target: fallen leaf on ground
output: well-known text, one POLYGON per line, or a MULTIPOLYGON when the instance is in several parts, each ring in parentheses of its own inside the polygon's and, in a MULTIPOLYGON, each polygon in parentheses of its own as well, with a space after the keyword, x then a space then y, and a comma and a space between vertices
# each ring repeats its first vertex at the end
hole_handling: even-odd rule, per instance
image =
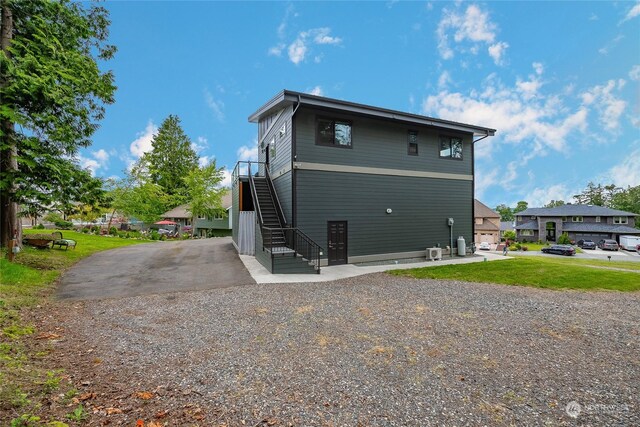
POLYGON ((163 427, 163 425, 159 423, 153 422, 153 421, 148 424, 147 423, 147 427, 163 427))
POLYGON ((93 399, 97 397, 97 394, 94 392, 88 392, 90 393, 85 393, 81 395, 80 395, 78 399, 81 401, 85 401, 91 399, 93 399))
POLYGON ((57 334, 50 332, 44 332, 35 337, 37 338, 35 339, 56 339, 62 337, 58 334, 57 334))
POLYGON ((120 414, 124 413, 123 412, 121 409, 115 408, 107 408, 106 411, 107 415, 120 414))
POLYGON ((165 417, 169 414, 169 410, 162 410, 164 411, 160 411, 155 414, 155 418, 161 419, 165 417))
POLYGON ((153 398, 153 393, 144 391, 140 392, 137 392, 135 393, 136 397, 137 397, 143 400, 148 400, 152 398, 153 398))

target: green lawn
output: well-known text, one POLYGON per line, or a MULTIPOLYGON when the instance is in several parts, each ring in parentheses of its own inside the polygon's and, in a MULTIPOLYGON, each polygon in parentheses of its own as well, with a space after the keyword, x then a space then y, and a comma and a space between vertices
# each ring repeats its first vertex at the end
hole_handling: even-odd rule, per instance
POLYGON ((475 263, 390 271, 389 274, 418 278, 445 279, 522 286, 559 289, 601 290, 634 291, 640 290, 640 273, 637 272, 636 263, 613 262, 590 260, 581 260, 564 257, 553 258, 525 256, 520 256, 513 259, 490 262, 481 262, 475 263), (627 268, 633 271, 620 271, 589 267, 589 265, 622 268, 627 268))
MULTIPOLYGON (((25 245, 23 251, 18 254, 13 263, 6 261, 6 252, 0 252, 0 425, 37 425, 17 422, 16 417, 24 415, 28 417, 35 413, 46 414, 46 406, 42 405, 53 395, 65 390, 72 391, 73 385, 61 381, 63 377, 60 372, 44 368, 38 360, 44 356, 30 350, 24 341, 28 336, 38 332, 34 327, 24 320, 31 309, 37 305, 44 305, 62 272, 82 258, 97 252, 114 248, 149 242, 148 241, 91 235, 69 231, 62 231, 64 238, 77 240, 76 249, 38 249, 25 245)), ((40 233, 50 233, 52 230, 24 230, 25 234, 40 233)))

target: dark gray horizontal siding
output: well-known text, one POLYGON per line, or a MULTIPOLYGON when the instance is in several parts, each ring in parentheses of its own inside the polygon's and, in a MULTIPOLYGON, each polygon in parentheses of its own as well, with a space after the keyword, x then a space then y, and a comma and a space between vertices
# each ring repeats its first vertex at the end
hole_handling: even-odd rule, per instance
POLYGON ((290 167, 292 159, 291 151, 292 147, 291 116, 292 118, 293 107, 287 107, 278 119, 273 124, 264 138, 260 137, 259 141, 264 143, 259 145, 259 161, 263 162, 267 159, 264 150, 268 148, 268 145, 272 139, 274 139, 276 148, 276 157, 270 156, 270 164, 269 168, 272 174, 273 174, 285 167, 290 167), (278 133, 284 124, 286 127, 286 132, 284 136, 280 137, 278 133))
POLYGON ((302 274, 315 273, 314 267, 310 265, 299 256, 287 255, 285 256, 275 256, 273 259, 273 274, 302 274))
POLYGON ((256 224, 255 232, 256 236, 255 243, 255 257, 269 272, 273 272, 272 270, 271 257, 269 252, 263 249, 263 242, 262 235, 259 224, 256 224))
POLYGON ((292 224, 292 172, 290 171, 285 174, 280 176, 273 180, 274 186, 288 224, 292 224))
POLYGON ((472 136, 468 134, 457 134, 428 127, 423 127, 341 114, 336 114, 300 108, 296 115, 296 161, 372 167, 465 174, 472 174, 472 136), (352 149, 315 145, 316 120, 318 116, 350 120, 352 124, 352 149), (444 159, 439 157, 439 135, 456 136, 463 138, 463 160, 444 159), (407 130, 418 131, 418 156, 412 156, 407 154, 407 130))
POLYGON ((327 251, 327 221, 348 221, 348 255, 353 256, 424 250, 437 244, 443 247, 449 245, 450 238, 447 218, 454 217, 454 241, 461 234, 469 244, 473 238, 473 183, 469 181, 371 175, 299 170, 297 174, 297 226, 327 251), (393 210, 392 214, 386 214, 387 207, 393 210))

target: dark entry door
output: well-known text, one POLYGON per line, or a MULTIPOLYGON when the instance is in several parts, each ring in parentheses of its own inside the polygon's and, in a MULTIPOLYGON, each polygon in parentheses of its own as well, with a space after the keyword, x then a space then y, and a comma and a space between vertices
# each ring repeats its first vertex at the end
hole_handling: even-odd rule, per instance
POLYGON ((347 221, 328 221, 328 234, 327 238, 328 248, 328 265, 338 265, 347 263, 347 221))

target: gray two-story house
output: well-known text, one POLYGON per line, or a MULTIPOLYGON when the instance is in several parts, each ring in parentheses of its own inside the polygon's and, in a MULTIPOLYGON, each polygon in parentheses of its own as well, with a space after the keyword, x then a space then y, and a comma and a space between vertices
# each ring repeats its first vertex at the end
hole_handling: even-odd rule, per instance
POLYGON ((253 254, 271 272, 318 272, 320 266, 426 256, 426 248, 439 246, 445 250, 462 235, 469 246, 474 236, 474 143, 496 133, 493 129, 285 90, 279 93, 249 117, 249 121, 258 124, 259 162, 239 162, 233 173, 233 240, 240 253, 253 254))
POLYGON ((640 229, 634 228, 637 214, 593 205, 568 204, 551 208, 530 208, 517 213, 515 230, 519 241, 546 241, 555 242, 560 235, 566 232, 571 240, 576 242, 582 239, 592 240, 596 242, 602 239, 613 239, 619 242, 619 235, 640 235, 640 229))

